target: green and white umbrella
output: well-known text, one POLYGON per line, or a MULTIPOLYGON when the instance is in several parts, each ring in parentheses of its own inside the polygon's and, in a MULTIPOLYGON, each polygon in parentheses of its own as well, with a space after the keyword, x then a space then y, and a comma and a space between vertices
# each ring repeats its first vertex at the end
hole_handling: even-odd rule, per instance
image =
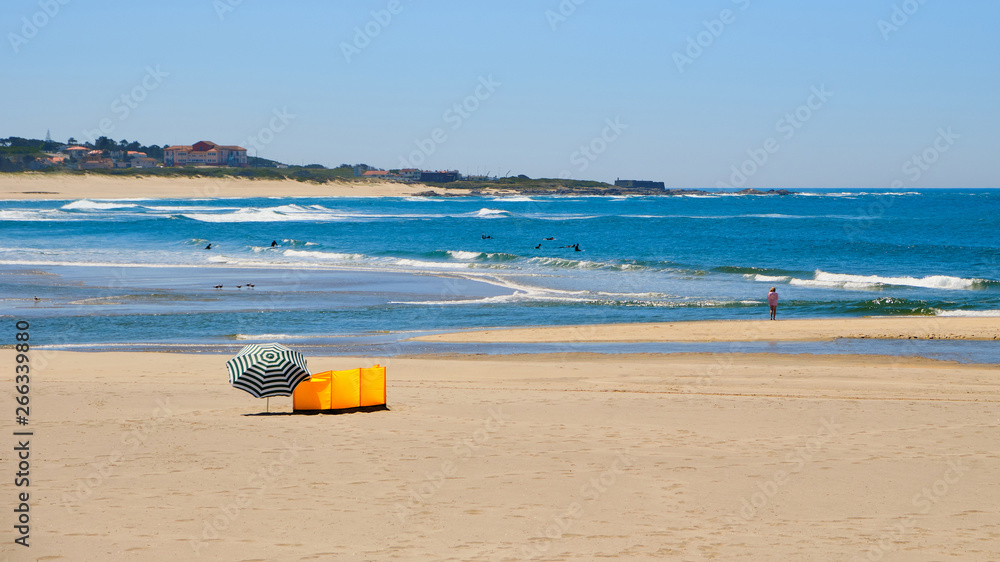
POLYGON ((276 396, 290 396, 297 385, 311 376, 307 368, 306 359, 301 353, 279 344, 251 344, 246 346, 234 357, 226 363, 232 386, 245 391, 257 398, 276 396))

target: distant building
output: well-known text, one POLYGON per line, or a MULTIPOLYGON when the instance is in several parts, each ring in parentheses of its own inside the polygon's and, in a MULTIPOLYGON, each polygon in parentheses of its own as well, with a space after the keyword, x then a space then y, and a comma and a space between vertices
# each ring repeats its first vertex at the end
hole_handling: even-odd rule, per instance
POLYGON ((458 171, 422 171, 420 175, 420 182, 443 183, 447 183, 456 181, 459 179, 460 175, 458 171))
POLYGON ((663 182, 628 180, 617 180, 614 186, 627 189, 654 189, 665 190, 665 183, 663 182))
POLYGON ((159 162, 156 158, 143 157, 139 157, 131 159, 131 167, 136 168, 155 168, 159 162))
POLYGON ((62 150, 67 154, 71 160, 80 160, 89 152, 88 148, 80 146, 70 146, 62 150))
POLYGON ((220 145, 207 141, 201 141, 193 145, 178 145, 166 147, 164 151, 164 166, 184 166, 188 165, 201 166, 247 167, 247 149, 238 146, 220 145))
POLYGON ((386 178, 390 175, 388 171, 376 170, 370 170, 363 173, 361 177, 368 178, 386 178))
POLYGON ((421 177, 421 170, 417 169, 402 169, 398 171, 397 177, 405 181, 419 181, 421 177))
POLYGON ((79 170, 102 169, 109 169, 114 168, 114 161, 109 158, 102 158, 98 157, 96 158, 91 157, 79 164, 79 170))

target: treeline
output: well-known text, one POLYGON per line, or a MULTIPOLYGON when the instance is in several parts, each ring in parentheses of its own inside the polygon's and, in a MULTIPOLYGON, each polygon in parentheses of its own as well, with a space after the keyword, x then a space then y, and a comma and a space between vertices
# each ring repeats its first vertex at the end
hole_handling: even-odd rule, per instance
POLYGON ((92 149, 110 152, 115 151, 129 151, 142 152, 146 153, 147 157, 156 159, 162 161, 164 150, 169 145, 165 144, 162 146, 156 144, 147 146, 142 144, 137 141, 129 141, 125 139, 116 142, 105 136, 100 136, 92 143, 88 142, 82 143, 77 142, 75 138, 70 138, 67 143, 70 145, 83 146, 92 149))

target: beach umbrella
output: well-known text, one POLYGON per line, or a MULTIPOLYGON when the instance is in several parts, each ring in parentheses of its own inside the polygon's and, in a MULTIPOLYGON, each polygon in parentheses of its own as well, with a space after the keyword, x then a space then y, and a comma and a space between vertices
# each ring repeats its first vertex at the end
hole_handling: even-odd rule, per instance
POLYGON ((276 396, 290 396, 297 385, 310 377, 305 358, 301 353, 279 344, 251 344, 246 346, 234 357, 226 362, 232 386, 245 391, 257 398, 276 396))

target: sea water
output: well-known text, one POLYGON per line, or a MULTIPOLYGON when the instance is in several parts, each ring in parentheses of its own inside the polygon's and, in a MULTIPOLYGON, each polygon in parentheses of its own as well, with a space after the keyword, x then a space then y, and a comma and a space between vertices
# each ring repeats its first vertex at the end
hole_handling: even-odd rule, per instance
POLYGON ((780 295, 778 318, 918 315, 928 319, 951 316, 1000 316, 1000 190, 865 191, 807 190, 790 196, 711 195, 656 197, 575 197, 247 198, 0 201, 0 299, 5 320, 30 320, 35 335, 53 345, 102 347, 234 345, 250 341, 304 341, 335 347, 345 339, 391 334, 393 342, 413 333, 482 327, 767 318, 766 294, 773 285, 780 295))

